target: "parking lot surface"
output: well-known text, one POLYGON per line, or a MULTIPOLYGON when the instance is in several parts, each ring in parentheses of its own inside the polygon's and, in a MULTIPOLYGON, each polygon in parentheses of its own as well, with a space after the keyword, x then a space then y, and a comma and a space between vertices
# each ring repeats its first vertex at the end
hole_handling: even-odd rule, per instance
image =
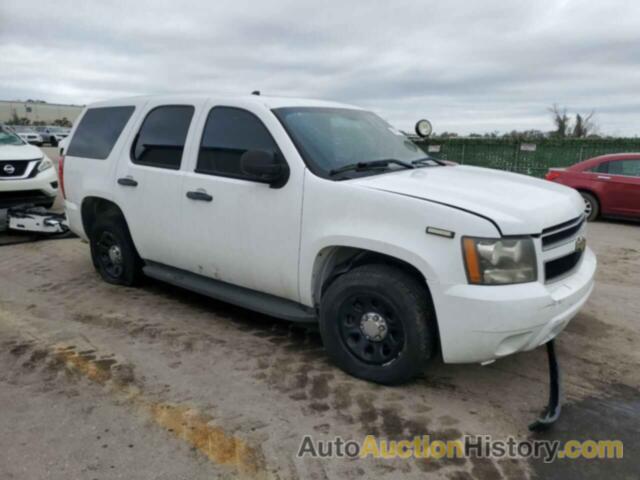
POLYGON ((640 393, 640 330, 640 225, 598 221, 589 225, 588 240, 600 259, 596 288, 590 300, 557 341, 563 377, 565 406, 561 418, 553 430, 536 436, 527 432, 527 424, 536 417, 547 398, 547 367, 544 349, 511 356, 484 367, 477 365, 446 365, 437 359, 425 368, 423 375, 408 385, 389 388, 351 378, 327 362, 318 333, 150 280, 140 288, 122 288, 103 283, 92 268, 88 245, 75 238, 0 246, 0 479, 88 479, 313 478, 447 478, 451 479, 542 478, 636 478, 639 469, 640 393), (430 434, 433 439, 455 439, 464 434, 490 435, 495 438, 616 439, 624 441, 624 460, 557 460, 549 465, 541 461, 461 459, 450 460, 316 459, 295 457, 304 435, 326 440, 339 436, 360 441, 369 434, 392 439, 430 434))

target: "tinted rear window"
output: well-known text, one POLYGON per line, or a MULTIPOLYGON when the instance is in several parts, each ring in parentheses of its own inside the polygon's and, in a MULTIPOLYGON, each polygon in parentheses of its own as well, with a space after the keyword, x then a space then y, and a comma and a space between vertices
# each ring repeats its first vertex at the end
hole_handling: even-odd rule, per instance
POLYGON ((97 159, 106 159, 109 155, 113 147, 134 110, 134 106, 125 106, 123 107, 105 107, 88 109, 82 118, 68 148, 67 155, 81 157, 97 159))

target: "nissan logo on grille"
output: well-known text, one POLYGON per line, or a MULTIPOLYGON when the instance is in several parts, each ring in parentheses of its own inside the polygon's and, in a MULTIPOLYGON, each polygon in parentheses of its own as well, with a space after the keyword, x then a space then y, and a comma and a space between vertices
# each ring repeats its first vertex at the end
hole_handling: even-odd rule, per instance
POLYGON ((15 167, 14 166, 10 164, 6 164, 3 168, 4 173, 8 175, 12 175, 15 171, 15 167))

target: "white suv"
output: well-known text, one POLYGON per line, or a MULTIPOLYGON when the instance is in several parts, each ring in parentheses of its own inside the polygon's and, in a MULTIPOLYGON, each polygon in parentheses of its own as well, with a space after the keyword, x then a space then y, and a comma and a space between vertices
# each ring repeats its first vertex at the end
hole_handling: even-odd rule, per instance
POLYGON ((13 132, 6 128, 0 126, 0 209, 26 204, 41 206, 49 208, 53 205, 58 191, 58 181, 52 161, 37 147, 30 145, 13 132))
POLYGON ((583 305, 592 291, 596 260, 584 240, 584 204, 578 192, 561 185, 511 173, 464 166, 447 166, 429 157, 409 139, 373 113, 340 103, 255 96, 235 98, 180 96, 139 97, 95 104, 87 107, 74 128, 64 163, 65 206, 71 230, 90 241, 93 263, 107 282, 131 286, 144 275, 277 317, 300 322, 319 322, 323 341, 332 361, 353 375, 381 383, 401 383, 421 371, 429 358, 440 351, 445 362, 487 362, 518 351, 530 350, 554 338, 583 305))

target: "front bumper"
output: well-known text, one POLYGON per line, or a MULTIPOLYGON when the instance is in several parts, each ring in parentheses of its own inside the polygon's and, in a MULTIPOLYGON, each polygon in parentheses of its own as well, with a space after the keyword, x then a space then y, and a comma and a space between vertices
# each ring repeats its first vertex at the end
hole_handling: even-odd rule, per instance
POLYGON ((34 178, 0 180, 0 208, 7 208, 22 204, 27 204, 42 205, 50 203, 54 200, 58 192, 58 184, 57 175, 53 167, 39 173, 34 178))
POLYGON ((556 282, 548 284, 537 282, 518 285, 496 286, 455 285, 434 296, 443 358, 446 363, 464 363, 487 362, 514 353, 533 349, 556 337, 576 314, 588 298, 593 288, 597 261, 592 251, 587 248, 579 265, 572 274, 556 282))

